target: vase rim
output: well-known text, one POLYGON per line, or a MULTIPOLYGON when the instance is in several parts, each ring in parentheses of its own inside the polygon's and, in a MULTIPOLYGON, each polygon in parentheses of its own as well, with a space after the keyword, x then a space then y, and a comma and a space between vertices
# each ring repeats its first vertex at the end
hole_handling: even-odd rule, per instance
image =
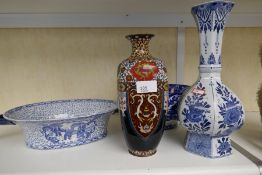
POLYGON ((126 37, 128 40, 141 39, 150 39, 155 36, 154 35, 154 34, 147 33, 145 34, 134 34, 126 35, 126 37))
POLYGON ((205 2, 192 6, 192 9, 197 8, 200 6, 207 5, 207 4, 220 3, 218 4, 223 3, 230 4, 234 5, 236 3, 232 1, 218 0, 213 0, 211 1, 205 2))

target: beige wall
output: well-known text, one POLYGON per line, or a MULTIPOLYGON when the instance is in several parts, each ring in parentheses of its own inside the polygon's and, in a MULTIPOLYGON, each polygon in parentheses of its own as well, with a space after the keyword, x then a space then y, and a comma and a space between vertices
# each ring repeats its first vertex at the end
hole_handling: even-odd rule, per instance
MULTIPOLYGON (((41 29, 0 29, 0 78, 1 82, 0 91, 0 113, 13 107, 24 104, 42 101, 61 99, 82 98, 97 98, 116 99, 116 77, 117 65, 130 54, 130 42, 123 37, 131 33, 153 33, 157 36, 152 39, 150 47, 152 55, 163 58, 167 66, 170 83, 174 83, 176 75, 176 28, 114 28, 108 29, 104 28, 62 29, 51 29, 43 28, 41 29)), ((258 111, 256 100, 256 93, 259 83, 262 82, 262 69, 259 62, 259 47, 262 47, 262 28, 227 28, 224 35, 222 55, 223 67, 222 76, 224 83, 228 85, 242 100, 247 111, 258 111)), ((199 52, 199 42, 197 33, 195 28, 186 28, 185 75, 185 84, 192 84, 197 78, 198 74, 199 52)))
POLYGON ((148 32, 156 35, 151 42, 151 53, 156 57, 161 57, 165 62, 169 71, 169 76, 170 82, 174 82, 176 76, 175 72, 176 62, 176 28, 135 28, 93 29, 0 29, 0 78, 1 82, 0 91, 0 113, 18 105, 42 101, 73 98, 97 98, 116 99, 116 73, 118 64, 124 59, 128 57, 131 51, 129 41, 124 38, 125 35, 132 33, 144 33, 148 32))
MULTIPOLYGON (((235 92, 240 98, 243 101, 246 111, 258 111, 258 107, 256 101, 256 93, 258 89, 260 83, 262 83, 262 69, 261 67, 259 53, 262 48, 262 27, 260 28, 226 28, 224 35, 222 50, 222 78, 223 82, 235 92)), ((197 79, 198 75, 199 51, 199 41, 197 32, 195 28, 186 28, 186 36, 185 67, 185 83, 191 84, 197 79)))

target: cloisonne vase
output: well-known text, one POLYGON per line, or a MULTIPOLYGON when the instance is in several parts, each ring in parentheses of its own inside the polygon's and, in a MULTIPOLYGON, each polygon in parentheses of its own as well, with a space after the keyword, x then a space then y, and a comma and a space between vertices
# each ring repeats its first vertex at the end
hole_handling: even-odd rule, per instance
POLYGON ((159 143, 163 133, 165 120, 165 114, 167 110, 168 96, 168 81, 166 68, 161 60, 156 58, 152 57, 149 51, 149 41, 155 35, 149 34, 138 34, 134 35, 129 35, 125 37, 130 40, 132 44, 132 54, 118 66, 118 92, 119 112, 120 110, 122 128, 129 151, 132 155, 143 157, 152 155, 156 153, 156 148, 159 143))
POLYGON ((185 148, 190 152, 201 155, 201 156, 213 158, 226 156, 231 154, 232 148, 230 142, 229 134, 238 129, 243 125, 244 115, 244 110, 238 97, 226 86, 221 82, 221 53, 222 39, 225 21, 234 5, 232 2, 218 1, 211 2, 192 7, 192 13, 195 18, 197 25, 200 38, 200 63, 199 68, 200 74, 199 78, 191 88, 183 97, 181 101, 178 113, 181 124, 187 129, 186 143, 185 148))

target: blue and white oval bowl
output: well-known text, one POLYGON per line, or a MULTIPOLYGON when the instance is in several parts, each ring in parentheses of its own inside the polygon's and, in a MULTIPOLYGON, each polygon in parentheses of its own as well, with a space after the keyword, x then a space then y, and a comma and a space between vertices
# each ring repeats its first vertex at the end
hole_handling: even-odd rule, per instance
POLYGON ((8 111, 4 114, 4 118, 17 124, 23 129, 25 138, 26 145, 31 148, 43 150, 48 149, 56 149, 76 146, 93 142, 104 138, 107 134, 107 126, 110 116, 117 108, 116 103, 110 100, 88 99, 79 99, 75 100, 65 100, 45 102, 31 104, 17 107, 8 111))

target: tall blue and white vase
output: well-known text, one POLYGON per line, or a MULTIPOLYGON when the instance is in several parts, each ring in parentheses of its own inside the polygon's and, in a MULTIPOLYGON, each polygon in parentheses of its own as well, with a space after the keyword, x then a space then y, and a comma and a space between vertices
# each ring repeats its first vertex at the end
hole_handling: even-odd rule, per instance
POLYGON ((199 78, 190 89, 182 98, 178 111, 180 122, 187 130, 186 144, 185 147, 187 151, 206 157, 214 158, 226 156, 231 154, 232 148, 230 142, 229 134, 238 129, 243 125, 244 119, 244 109, 239 99, 221 80, 221 50, 224 27, 226 19, 234 5, 232 2, 224 1, 214 1, 198 5, 192 8, 192 14, 194 17, 197 24, 200 40, 200 53, 199 78))

